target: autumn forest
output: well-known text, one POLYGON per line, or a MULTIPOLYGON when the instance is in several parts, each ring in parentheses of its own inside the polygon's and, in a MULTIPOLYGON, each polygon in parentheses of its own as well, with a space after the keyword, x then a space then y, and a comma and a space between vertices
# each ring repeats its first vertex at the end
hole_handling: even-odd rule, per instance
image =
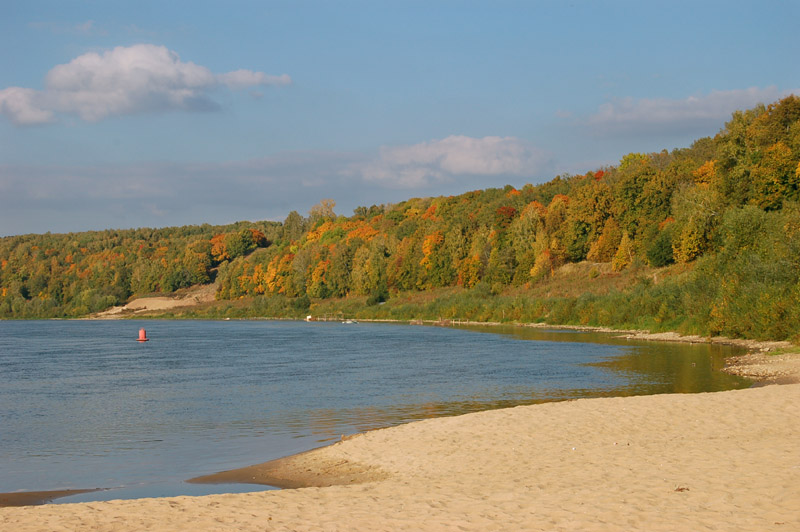
POLYGON ((598 168, 583 175, 561 175, 544 184, 473 191, 456 196, 412 199, 396 204, 356 208, 351 216, 336 215, 334 201, 324 199, 305 216, 292 212, 284 222, 242 222, 226 226, 200 226, 15 236, 0 238, 0 318, 66 318, 87 316, 139 296, 170 293, 199 284, 216 283, 216 302, 175 317, 298 317, 312 312, 366 318, 414 319, 418 318, 598 325, 749 338, 800 339, 800 97, 791 96, 773 104, 735 113, 715 137, 698 139, 690 147, 647 154, 629 153, 615 166, 598 168))

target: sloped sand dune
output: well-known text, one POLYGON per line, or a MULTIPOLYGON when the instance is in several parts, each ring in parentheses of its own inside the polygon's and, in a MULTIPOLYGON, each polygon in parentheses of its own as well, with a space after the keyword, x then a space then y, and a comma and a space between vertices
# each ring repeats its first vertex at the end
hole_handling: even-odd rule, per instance
POLYGON ((230 474, 280 474, 303 485, 342 483, 338 485, 256 493, 119 501, 0 509, 0 530, 21 531, 98 530, 103 531, 250 530, 444 530, 685 531, 800 531, 800 383, 707 394, 590 399, 513 408, 424 421, 359 435, 331 446, 230 474))
POLYGON ((193 307, 203 303, 215 301, 216 284, 207 285, 198 285, 178 292, 172 296, 160 296, 136 298, 123 306, 116 306, 92 316, 92 319, 117 319, 150 312, 161 312, 181 308, 193 307))

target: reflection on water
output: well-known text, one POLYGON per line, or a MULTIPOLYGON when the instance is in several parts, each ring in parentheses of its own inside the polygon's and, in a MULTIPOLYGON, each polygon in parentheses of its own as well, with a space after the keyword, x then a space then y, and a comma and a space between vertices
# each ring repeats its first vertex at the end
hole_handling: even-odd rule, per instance
MULTIPOLYGON (((722 372, 726 358, 745 352, 742 348, 716 344, 692 344, 673 342, 656 342, 629 339, 618 333, 604 333, 508 326, 494 327, 478 326, 469 329, 506 335, 525 340, 556 342, 580 342, 624 346, 616 355, 590 364, 599 368, 604 368, 626 377, 624 385, 613 390, 611 395, 618 396, 663 393, 692 393, 718 391, 745 387, 751 384, 744 379, 722 372)), ((597 396, 590 391, 588 396, 597 396)))
POLYGON ((235 468, 306 450, 348 434, 428 418, 524 404, 580 398, 674 392, 713 391, 747 386, 747 381, 718 372, 732 349, 720 346, 636 342, 606 334, 514 327, 476 327, 446 328, 391 325, 246 321, 52 322, 0 322, 0 491, 121 486, 125 489, 67 498, 62 502, 233 490, 229 486, 187 485, 181 481, 202 474, 235 468), (135 341, 140 326, 146 327, 151 341, 143 345, 135 341))

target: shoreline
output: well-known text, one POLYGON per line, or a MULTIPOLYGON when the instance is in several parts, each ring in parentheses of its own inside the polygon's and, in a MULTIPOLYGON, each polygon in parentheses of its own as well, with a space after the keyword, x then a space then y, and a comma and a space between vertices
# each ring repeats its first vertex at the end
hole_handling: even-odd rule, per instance
POLYGON ((254 465, 192 478, 185 482, 200 484, 215 484, 228 483, 266 485, 284 489, 293 489, 315 487, 320 488, 341 485, 358 484, 389 479, 389 475, 380 468, 343 460, 330 461, 320 457, 319 451, 345 441, 362 436, 366 432, 342 437, 341 441, 333 444, 254 465))
POLYGON ((0 493, 0 508, 7 507, 15 507, 39 505, 51 502, 55 499, 91 492, 103 491, 103 487, 93 489, 71 489, 40 491, 14 492, 0 493))
POLYGON ((70 320, 83 321, 130 320, 148 319, 156 321, 166 321, 186 319, 192 320, 229 321, 287 321, 338 322, 346 320, 368 323, 387 323, 413 325, 442 326, 483 326, 492 327, 503 326, 582 331, 615 334, 619 337, 635 340, 665 342, 690 343, 705 343, 740 347, 752 351, 769 352, 779 350, 795 350, 800 354, 800 346, 786 340, 761 340, 734 338, 718 336, 683 335, 675 331, 653 332, 643 329, 621 329, 603 326, 552 324, 541 322, 505 322, 464 320, 455 318, 434 320, 418 319, 366 318, 355 318, 342 315, 334 318, 319 318, 308 320, 299 317, 295 318, 265 316, 261 317, 227 318, 184 318, 172 316, 166 317, 158 311, 190 308, 198 303, 189 300, 190 296, 176 297, 140 297, 129 303, 136 306, 135 310, 129 312, 123 307, 113 307, 105 311, 75 318, 46 318, 52 320, 70 320), (147 308, 147 301, 155 302, 156 307, 166 302, 166 308, 147 308))
POLYGON ((367 432, 320 449, 281 459, 298 470, 331 472, 339 480, 328 486, 238 494, 109 501, 0 509, 0 529, 27 532, 54 530, 132 531, 213 530, 472 530, 693 531, 700 530, 755 531, 784 531, 800 529, 800 452, 796 443, 800 437, 800 384, 786 384, 721 392, 584 399, 512 408, 428 420, 367 432), (371 478, 353 479, 348 476, 352 469, 376 474, 371 478))
POLYGON ((369 323, 397 323, 413 325, 448 326, 484 326, 491 327, 502 326, 581 331, 614 334, 618 337, 635 340, 678 343, 726 345, 740 347, 751 352, 758 351, 764 353, 781 350, 795 350, 800 354, 800 346, 784 340, 757 340, 732 338, 721 336, 705 337, 697 335, 683 335, 674 331, 670 331, 654 333, 644 329, 619 329, 597 326, 566 325, 562 324, 556 325, 538 322, 529 323, 507 322, 485 322, 453 319, 431 320, 358 319, 358 321, 369 323))
MULTIPOLYGON (((768 354, 773 351, 790 349, 798 347, 788 342, 743 340, 721 337, 707 338, 695 336, 682 336, 674 332, 662 333, 650 333, 646 331, 613 329, 603 327, 560 325, 552 325, 540 323, 518 324, 449 320, 359 320, 365 322, 388 323, 407 323, 421 325, 450 326, 508 326, 586 331, 615 334, 619 337, 645 341, 695 343, 712 343, 738 346, 749 350, 747 354, 730 357, 723 371, 755 381, 753 387, 771 384, 800 384, 800 353, 768 354)), ((233 470, 220 472, 189 479, 185 482, 214 484, 229 483, 266 485, 289 489, 308 487, 322 487, 379 480, 386 476, 373 468, 356 467, 349 464, 320 464, 315 468, 309 468, 304 460, 306 454, 315 452, 320 448, 233 470)), ((0 493, 0 508, 18 506, 40 505, 50 502, 54 499, 95 491, 100 491, 104 488, 93 488, 0 493)), ((357 434, 350 436, 342 436, 343 440, 361 436, 357 434)))
MULTIPOLYGON (((334 463, 315 460, 315 455, 323 447, 253 465, 192 478, 186 482, 211 484, 232 483, 267 485, 287 489, 356 484, 384 479, 387 475, 379 469, 350 463, 342 461, 334 463)), ((779 355, 769 355, 763 354, 774 348, 775 342, 761 342, 761 351, 748 353, 730 358, 723 371, 753 380, 753 387, 776 385, 800 384, 800 353, 791 353, 779 355)), ((659 333, 643 339, 638 334, 635 338, 656 341, 665 341, 659 333)), ((342 441, 360 437, 366 433, 359 433, 348 436, 342 435, 342 441)), ((682 337, 687 339, 672 341, 697 343, 686 337, 682 337)))

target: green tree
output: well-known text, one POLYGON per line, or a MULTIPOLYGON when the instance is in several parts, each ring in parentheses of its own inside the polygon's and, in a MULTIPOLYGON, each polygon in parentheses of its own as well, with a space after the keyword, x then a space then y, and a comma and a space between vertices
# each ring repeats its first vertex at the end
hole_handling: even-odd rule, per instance
POLYGON ((254 242, 253 235, 249 230, 245 229, 240 231, 226 235, 224 240, 227 253, 230 259, 234 259, 247 254, 256 248, 256 243, 254 242))
POLYGON ((658 232, 647 247, 646 252, 646 256, 648 261, 652 266, 659 267, 665 266, 674 262, 673 245, 673 227, 674 223, 670 223, 658 232))
POLYGON ((640 227, 647 218, 649 213, 646 207, 646 198, 644 194, 645 187, 656 176, 656 170, 651 163, 651 159, 646 155, 639 153, 632 153, 623 157, 615 175, 612 190, 614 200, 614 216, 624 231, 628 232, 630 236, 635 237, 640 227))
POLYGON ((298 241, 306 230, 306 220, 296 211, 291 211, 287 216, 282 226, 281 236, 281 240, 288 242, 298 241))

